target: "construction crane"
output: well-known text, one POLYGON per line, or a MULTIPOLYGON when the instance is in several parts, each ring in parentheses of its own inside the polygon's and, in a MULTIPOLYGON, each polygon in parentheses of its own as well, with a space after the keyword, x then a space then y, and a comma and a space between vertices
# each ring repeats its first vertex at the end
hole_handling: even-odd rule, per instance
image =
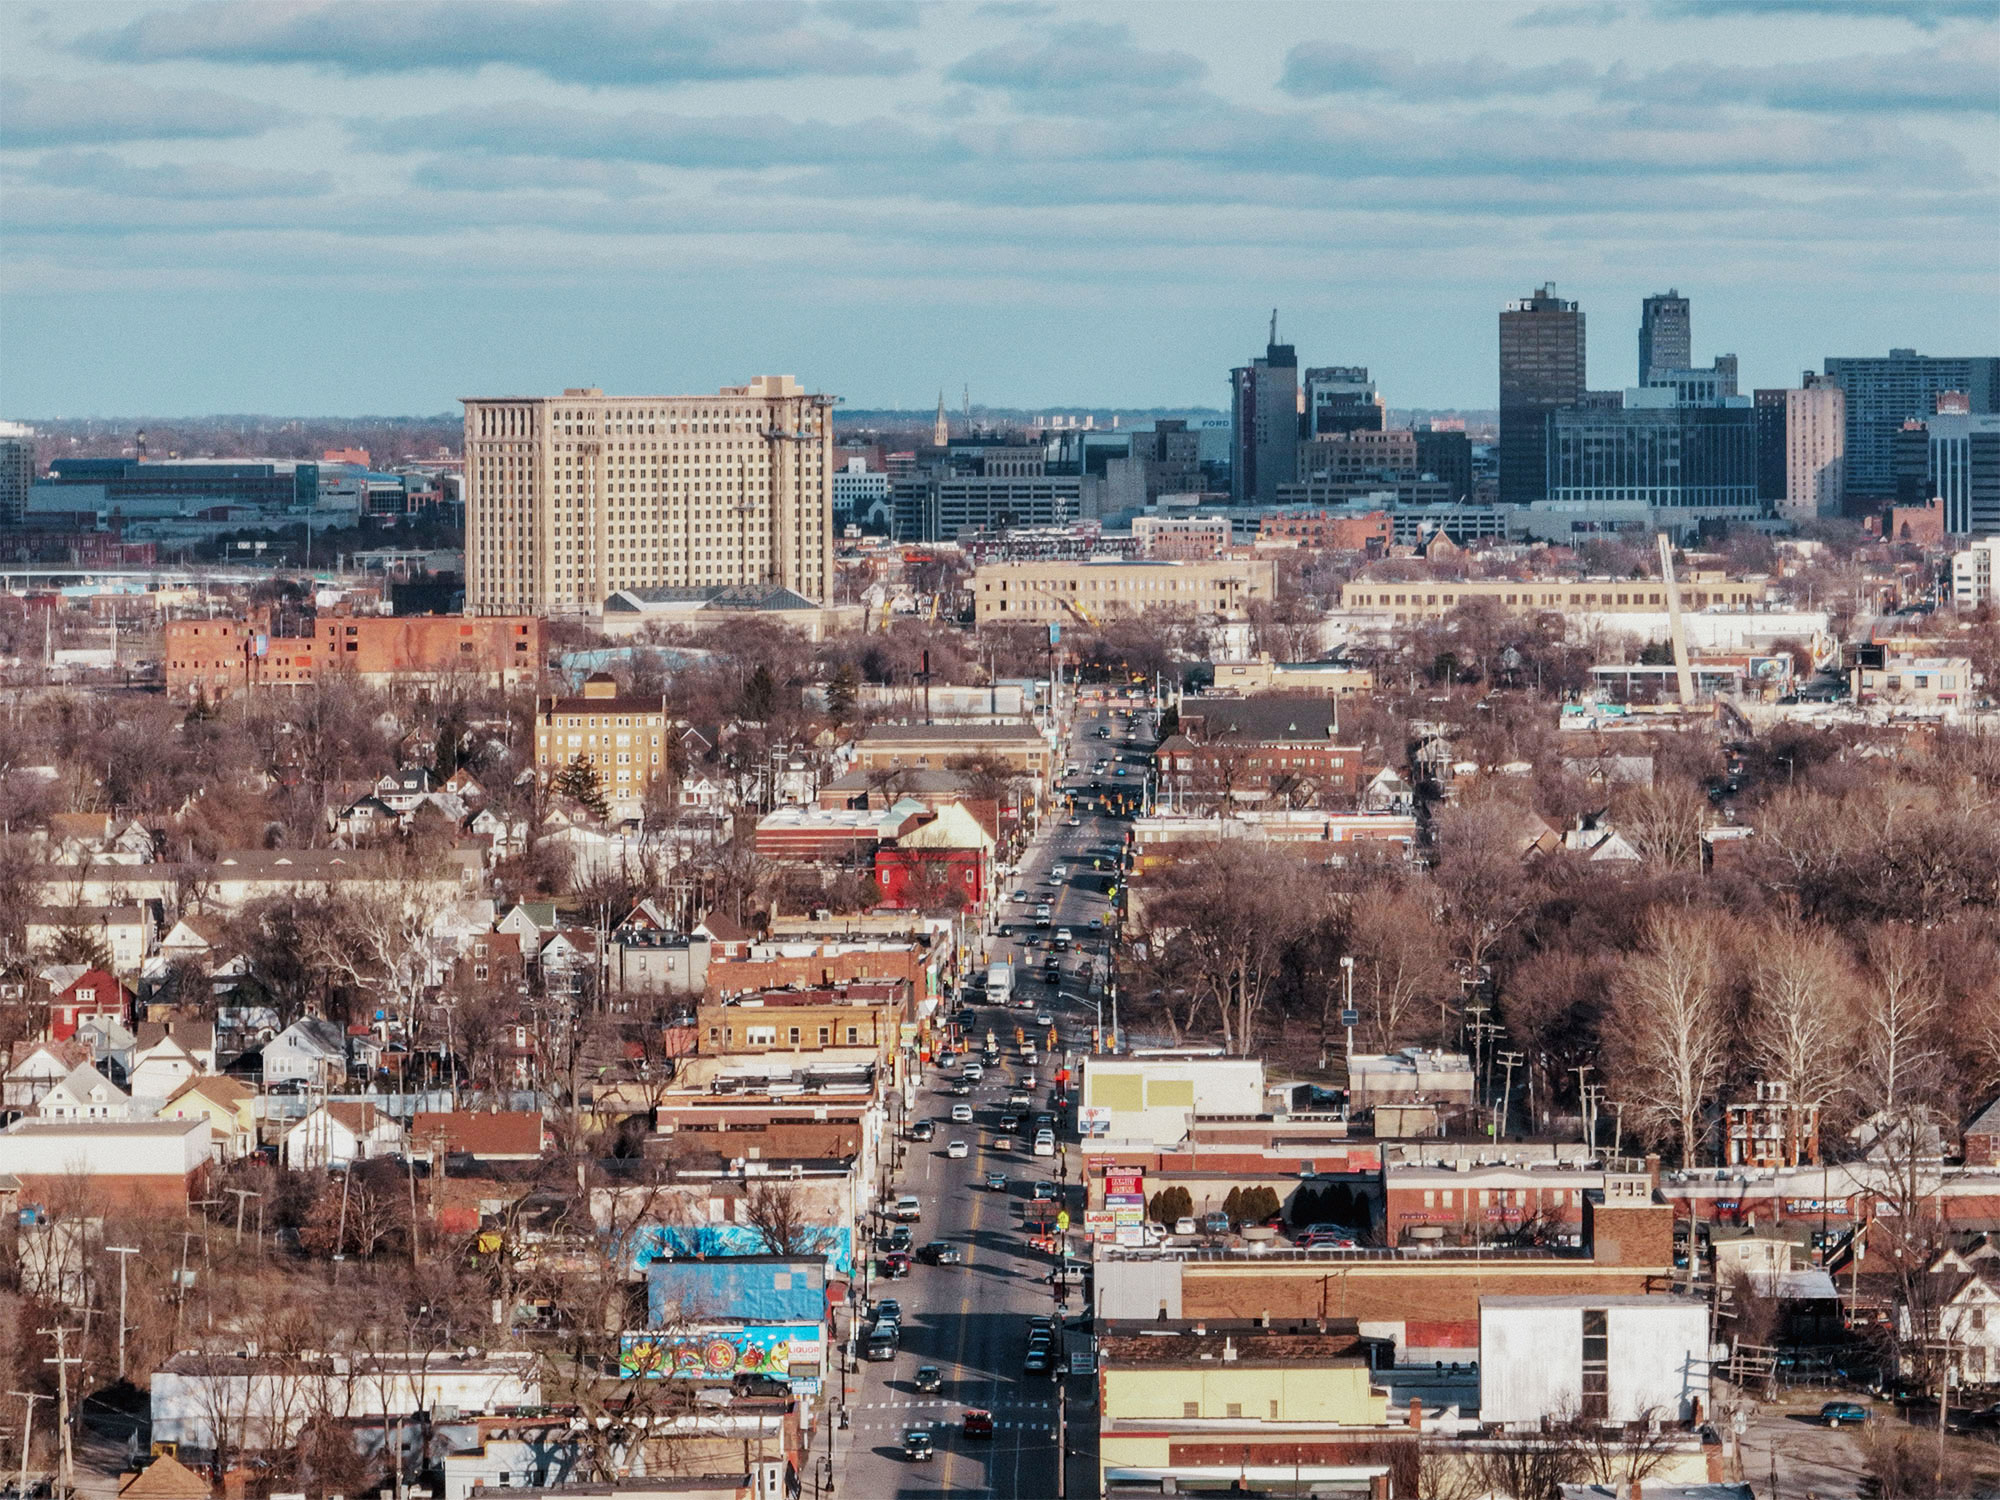
POLYGON ((1669 609, 1670 635, 1680 700, 1683 707, 1692 707, 1694 700, 1693 681, 1682 618, 1680 597, 1673 569, 1672 544, 1668 535, 1663 531, 1656 536, 1661 562, 1662 578, 1669 609))

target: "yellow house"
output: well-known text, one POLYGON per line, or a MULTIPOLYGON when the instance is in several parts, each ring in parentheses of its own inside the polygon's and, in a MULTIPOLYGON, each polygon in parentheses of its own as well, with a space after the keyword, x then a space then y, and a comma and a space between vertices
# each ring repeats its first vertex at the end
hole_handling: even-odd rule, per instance
POLYGON ((210 1074, 192 1077, 170 1096, 158 1115, 160 1119, 208 1119, 219 1159, 228 1163, 252 1153, 257 1143, 257 1126, 254 1109, 256 1094, 252 1088, 231 1076, 210 1074))
POLYGON ((1260 1477, 1266 1469, 1290 1483, 1305 1480, 1353 1487, 1361 1494, 1388 1494, 1390 1466, 1383 1461, 1381 1443, 1415 1436, 1405 1424, 1389 1424, 1388 1395, 1372 1387, 1371 1341, 1361 1339, 1352 1321, 1289 1327, 1172 1323, 1113 1324, 1099 1344, 1101 1494, 1172 1478, 1184 1490, 1260 1477))

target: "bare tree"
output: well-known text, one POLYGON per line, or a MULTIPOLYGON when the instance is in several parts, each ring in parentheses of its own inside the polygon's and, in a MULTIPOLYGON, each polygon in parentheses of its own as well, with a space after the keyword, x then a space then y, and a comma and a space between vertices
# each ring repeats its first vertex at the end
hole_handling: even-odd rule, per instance
POLYGON ((787 1179, 773 1180, 766 1177, 751 1187, 741 1206, 743 1220, 758 1231, 770 1252, 783 1255, 812 1255, 824 1252, 831 1233, 828 1228, 815 1222, 797 1184, 787 1179))
POLYGON ((1728 1035, 1719 994, 1719 963, 1714 918, 1704 913, 1656 909, 1648 918, 1640 951, 1627 963, 1612 1006, 1614 1045, 1612 1067, 1620 1094, 1632 1109, 1639 1127, 1655 1135, 1678 1135, 1683 1165, 1698 1164, 1705 1116, 1723 1074, 1728 1035))
POLYGON ((1794 1108, 1788 1114, 1794 1134, 1784 1148, 1787 1165, 1819 1157, 1818 1129, 1806 1141, 1798 1138, 1799 1120, 1816 1116, 1850 1086, 1853 1080, 1854 986, 1852 970, 1835 939, 1819 930, 1788 922, 1766 932, 1759 944, 1753 982, 1753 1012, 1747 1027, 1751 1063, 1766 1081, 1783 1084, 1794 1108))
POLYGON ((1936 1088, 1943 1053, 1937 1044, 1937 1031, 1943 1012, 1944 985, 1931 957, 1932 947, 1915 930, 1900 924, 1882 924, 1870 929, 1865 938, 1867 982, 1859 988, 1861 1037, 1859 1087, 1868 1110, 1892 1116, 1915 1094, 1930 1095, 1936 1088))
POLYGON ((1681 778, 1664 778, 1649 786, 1636 787, 1614 800, 1617 826, 1639 855, 1653 868, 1665 870, 1697 870, 1700 866, 1702 854, 1702 831, 1709 813, 1706 797, 1695 783, 1681 778))

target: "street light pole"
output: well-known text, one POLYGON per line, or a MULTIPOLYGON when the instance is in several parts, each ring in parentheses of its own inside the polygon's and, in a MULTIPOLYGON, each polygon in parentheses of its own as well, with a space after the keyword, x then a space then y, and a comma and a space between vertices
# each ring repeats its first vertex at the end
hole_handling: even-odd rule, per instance
POLYGON ((127 1290, 127 1271, 130 1256, 140 1253, 138 1247, 106 1245, 104 1251, 118 1256, 120 1269, 118 1345, 118 1377, 122 1383, 126 1376, 127 1290))

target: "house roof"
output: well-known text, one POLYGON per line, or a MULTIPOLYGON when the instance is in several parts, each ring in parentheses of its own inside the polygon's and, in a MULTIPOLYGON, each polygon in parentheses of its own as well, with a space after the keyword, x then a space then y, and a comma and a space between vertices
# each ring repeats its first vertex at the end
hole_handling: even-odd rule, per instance
POLYGON ((92 968, 79 975, 54 998, 58 1004, 81 1003, 75 998, 80 989, 90 989, 97 992, 96 1000, 101 1002, 105 997, 102 992, 109 990, 121 997, 129 996, 130 991, 107 970, 92 968))
POLYGON ((1184 730, 1201 744, 1213 744, 1224 740, 1243 743, 1328 743, 1336 728, 1336 710, 1332 699, 1316 694, 1262 694, 1246 698, 1192 698, 1181 701, 1180 722, 1184 730))
POLYGON ((974 816, 961 805, 953 803, 942 806, 931 819, 898 838, 898 847, 909 848, 968 849, 990 850, 995 842, 974 816))
POLYGON ((197 1095, 229 1108, 234 1108, 244 1100, 254 1098, 256 1091, 240 1080, 225 1074, 195 1075, 188 1079, 168 1097, 166 1103, 170 1105, 189 1095, 197 1095))
POLYGON ((72 1070, 57 1086, 76 1098, 85 1098, 94 1090, 101 1087, 114 1099, 125 1100, 131 1097, 115 1084, 91 1063, 84 1063, 72 1070))
POLYGON ((1966 1128, 1967 1134, 2000 1134, 2000 1097, 1997 1097, 1978 1114, 1966 1128))
POLYGON ((315 1049, 326 1055, 345 1057, 346 1049, 344 1035, 337 1025, 321 1017, 302 1017, 284 1029, 270 1045, 274 1045, 280 1040, 288 1040, 290 1045, 315 1049))
POLYGON ((543 1116, 538 1112, 416 1112, 410 1134, 418 1145, 434 1144, 441 1136, 444 1150, 479 1157, 538 1157, 543 1151, 543 1116))
POLYGON ((331 1100, 324 1107, 328 1116, 356 1136, 365 1136, 381 1125, 388 1125, 400 1131, 393 1119, 377 1110, 373 1104, 365 1101, 349 1101, 331 1100))
POLYGON ((65 1074, 92 1060, 90 1049, 77 1037, 58 1042, 52 1041, 24 1040, 14 1042, 11 1047, 8 1071, 14 1073, 36 1054, 44 1054, 64 1066, 65 1074))
POLYGON ((134 1033, 137 1050, 146 1051, 169 1040, 185 1052, 199 1050, 212 1051, 215 1045, 214 1027, 212 1022, 191 1020, 175 1020, 164 1022, 141 1022, 134 1033))
POLYGON ((50 815, 48 819, 49 831, 59 838, 108 838, 112 822, 106 814, 89 812, 58 812, 50 815))
POLYGON ((697 923, 696 932, 708 935, 713 940, 727 943, 749 941, 755 937, 755 933, 719 910, 712 910, 697 923))
POLYGON ((207 1480, 168 1454, 156 1458, 145 1468, 120 1481, 117 1493, 119 1500, 208 1500, 212 1490, 207 1480))

